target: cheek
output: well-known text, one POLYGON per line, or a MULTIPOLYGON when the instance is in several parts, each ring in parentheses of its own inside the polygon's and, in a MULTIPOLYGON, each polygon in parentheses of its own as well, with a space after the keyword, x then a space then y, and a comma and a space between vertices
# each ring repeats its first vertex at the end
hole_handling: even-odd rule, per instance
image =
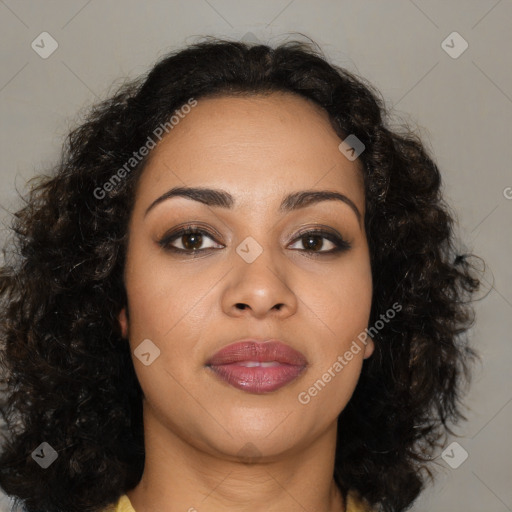
POLYGON ((198 299, 204 279, 197 279, 197 273, 188 276, 193 267, 184 263, 180 266, 174 263, 159 249, 151 246, 148 240, 138 240, 134 237, 133 242, 126 265, 125 282, 130 308, 131 332, 140 336, 162 338, 171 333, 174 326, 193 306, 193 298, 198 299))
POLYGON ((357 384, 364 358, 364 346, 357 338, 368 326, 372 300, 372 281, 369 260, 365 255, 358 254, 354 259, 347 259, 337 272, 331 272, 328 279, 318 279, 315 286, 311 286, 302 290, 303 299, 307 306, 306 311, 311 319, 308 323, 310 328, 311 345, 316 347, 313 356, 314 362, 297 398, 298 402, 318 414, 325 414, 326 406, 334 418, 345 408, 357 384))
POLYGON ((313 280, 306 278, 300 292, 301 298, 317 319, 316 323, 325 333, 326 338, 343 344, 350 341, 368 326, 372 300, 372 281, 370 264, 366 253, 358 253, 343 261, 335 271, 331 271, 313 280))
POLYGON ((149 339, 158 347, 160 353, 153 366, 144 367, 135 360, 135 366, 143 382, 145 378, 145 369, 164 366, 182 381, 187 380, 185 361, 194 361, 197 366, 202 362, 197 341, 205 336, 205 328, 210 322, 208 317, 212 314, 212 307, 210 293, 218 285, 219 277, 218 273, 202 269, 200 262, 171 263, 169 258, 155 251, 134 250, 127 262, 125 280, 130 309, 130 345, 133 354, 143 340, 149 339))
POLYGON ((185 390, 195 388, 195 375, 191 368, 190 361, 200 361, 195 347, 204 329, 205 314, 200 298, 207 292, 181 273, 177 279, 175 271, 164 265, 138 262, 133 258, 133 271, 126 284, 130 308, 130 330, 129 341, 137 377, 146 397, 152 402, 156 401, 162 409, 173 415, 179 413, 178 405, 189 398, 185 390), (142 353, 143 341, 157 356, 149 365, 145 365, 143 360, 139 360, 137 353, 142 353), (143 340, 150 340, 151 344, 143 340))

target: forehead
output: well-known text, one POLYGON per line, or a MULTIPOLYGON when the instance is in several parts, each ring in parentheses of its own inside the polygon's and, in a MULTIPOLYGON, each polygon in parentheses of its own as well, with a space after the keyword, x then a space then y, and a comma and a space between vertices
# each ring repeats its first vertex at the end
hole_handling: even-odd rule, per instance
POLYGON ((255 200, 264 201, 272 194, 280 197, 287 191, 309 188, 332 188, 352 195, 354 201, 360 204, 364 195, 362 175, 358 161, 349 161, 338 149, 341 139, 332 127, 327 113, 319 106, 297 95, 289 93, 273 93, 268 95, 238 96, 227 96, 199 99, 196 106, 167 134, 153 151, 139 182, 140 194, 154 196, 166 188, 178 185, 207 186, 229 189, 235 197, 250 197, 255 200))

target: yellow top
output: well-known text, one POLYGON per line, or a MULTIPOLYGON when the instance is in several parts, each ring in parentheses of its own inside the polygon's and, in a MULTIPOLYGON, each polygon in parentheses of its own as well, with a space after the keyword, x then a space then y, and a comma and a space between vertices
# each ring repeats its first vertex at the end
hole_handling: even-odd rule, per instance
POLYGON ((117 503, 117 507, 115 508, 115 512, 135 512, 127 495, 123 494, 119 499, 117 503))
MULTIPOLYGON (((360 502, 354 493, 349 492, 347 498, 347 507, 346 512, 371 512, 370 509, 366 508, 361 501, 360 502)), ((114 508, 109 508, 104 511, 106 512, 136 512, 131 503, 127 495, 123 494, 119 499, 117 503, 114 508)))

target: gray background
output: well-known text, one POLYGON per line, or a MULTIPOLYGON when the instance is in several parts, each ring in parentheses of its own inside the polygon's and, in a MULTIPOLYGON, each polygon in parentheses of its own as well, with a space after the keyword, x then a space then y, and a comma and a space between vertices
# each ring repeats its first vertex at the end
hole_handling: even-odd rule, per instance
MULTIPOLYGON (((464 449, 469 457, 454 470, 438 452, 438 484, 424 493, 414 506, 413 511, 507 512, 512 510, 512 466, 509 434, 512 430, 512 390, 510 372, 512 360, 512 272, 510 267, 512 204, 512 144, 510 140, 512 121, 512 0, 395 0, 391 1, 277 0, 273 1, 197 0, 181 1, 61 0, 44 1, 0 0, 0 116, 1 122, 0 155, 2 241, 10 213, 18 208, 16 188, 24 193, 27 179, 43 170, 57 158, 64 136, 79 118, 78 111, 107 96, 126 77, 134 77, 147 70, 166 51, 197 41, 201 36, 212 35, 238 39, 254 37, 272 46, 301 32, 318 42, 332 61, 369 79, 382 93, 397 119, 409 121, 420 132, 443 172, 445 195, 457 214, 459 232, 469 250, 485 258, 488 296, 476 305, 478 320, 471 334, 482 356, 468 397, 469 421, 457 430, 462 437, 448 439, 445 448, 456 439, 460 446, 448 450, 446 460, 459 461, 464 449), (58 49, 44 60, 30 46, 45 30, 58 42, 58 49), (441 45, 451 32, 457 31, 470 46, 457 58, 452 58, 441 45)), ((459 41, 447 39, 454 52, 461 48, 459 41)), ((9 510, 7 498, 0 503, 0 510, 9 510)))

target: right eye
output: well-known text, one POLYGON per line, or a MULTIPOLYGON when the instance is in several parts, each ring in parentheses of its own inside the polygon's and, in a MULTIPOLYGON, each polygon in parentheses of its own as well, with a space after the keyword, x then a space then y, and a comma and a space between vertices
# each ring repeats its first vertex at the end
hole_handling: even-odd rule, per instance
POLYGON ((213 249, 213 245, 202 249, 201 247, 205 240, 205 236, 214 242, 214 238, 212 234, 205 230, 195 226, 187 226, 175 232, 165 235, 162 239, 158 241, 159 245, 166 250, 189 254, 202 252, 213 249), (177 247, 173 245, 174 241, 178 241, 181 247, 177 247))

